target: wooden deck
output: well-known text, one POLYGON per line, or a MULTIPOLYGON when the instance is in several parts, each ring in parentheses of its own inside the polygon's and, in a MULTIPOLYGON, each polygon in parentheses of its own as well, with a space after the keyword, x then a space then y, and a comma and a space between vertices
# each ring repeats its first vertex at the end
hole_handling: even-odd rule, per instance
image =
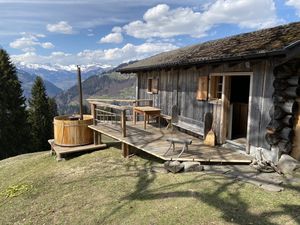
POLYGON ((251 163, 252 159, 251 157, 238 151, 219 147, 212 147, 204 145, 203 141, 190 135, 183 133, 173 129, 167 129, 163 127, 161 129, 150 124, 148 125, 146 130, 143 129, 143 122, 138 122, 134 125, 128 121, 126 125, 126 137, 123 137, 120 127, 120 124, 113 124, 109 123, 98 125, 90 125, 89 127, 101 134, 103 134, 130 146, 134 147, 166 161, 168 160, 193 161, 211 163, 251 163), (165 154, 171 144, 165 140, 168 138, 192 139, 192 143, 189 147, 188 151, 183 153, 179 159, 177 155, 181 152, 182 144, 176 144, 176 148, 174 152, 171 149, 166 156, 165 154))

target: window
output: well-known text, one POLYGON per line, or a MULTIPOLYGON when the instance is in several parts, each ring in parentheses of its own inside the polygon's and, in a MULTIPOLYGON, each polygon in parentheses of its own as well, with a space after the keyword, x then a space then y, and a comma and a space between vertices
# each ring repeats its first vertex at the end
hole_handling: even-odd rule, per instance
POLYGON ((212 76, 210 77, 210 81, 209 96, 210 100, 219 99, 223 98, 222 97, 223 80, 223 77, 221 76, 212 76))
POLYGON ((200 76, 198 82, 197 97, 196 95, 197 100, 207 101, 208 100, 217 100, 222 98, 223 78, 222 76, 200 76))
POLYGON ((157 94, 158 92, 158 79, 156 78, 149 78, 148 81, 147 87, 147 91, 148 93, 157 94))

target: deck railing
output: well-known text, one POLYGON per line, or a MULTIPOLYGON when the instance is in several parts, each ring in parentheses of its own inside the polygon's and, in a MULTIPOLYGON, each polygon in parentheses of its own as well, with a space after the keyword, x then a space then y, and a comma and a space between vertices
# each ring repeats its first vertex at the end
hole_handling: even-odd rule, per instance
POLYGON ((134 106, 141 106, 139 105, 148 106, 153 106, 153 101, 149 99, 135 99, 131 100, 119 99, 86 99, 91 105, 91 110, 93 117, 93 125, 115 125, 117 128, 119 123, 120 129, 123 137, 126 137, 126 121, 132 119, 133 114, 132 110, 134 106))

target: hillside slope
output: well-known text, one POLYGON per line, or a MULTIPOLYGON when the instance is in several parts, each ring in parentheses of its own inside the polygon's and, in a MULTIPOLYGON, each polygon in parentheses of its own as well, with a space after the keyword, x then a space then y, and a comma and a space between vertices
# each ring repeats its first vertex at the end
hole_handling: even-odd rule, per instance
MULTIPOLYGON (((90 77, 82 82, 83 98, 84 100, 88 98, 134 98, 135 96, 135 89, 136 79, 135 75, 122 74, 112 71, 113 72, 106 73, 99 75, 90 77)), ((56 98, 56 100, 60 114, 68 114, 78 112, 78 100, 79 96, 78 91, 78 87, 77 85, 60 94, 56 98)), ((87 102, 84 103, 87 105, 87 102)))
POLYGON ((62 162, 58 162, 46 152, 23 155, 0 161, 0 224, 98 224, 129 224, 133 225, 148 224, 187 224, 191 225, 212 224, 218 225, 235 224, 299 224, 300 196, 300 187, 290 186, 282 193, 267 192, 255 186, 221 175, 214 175, 201 172, 174 174, 154 173, 150 172, 151 162, 138 157, 127 159, 122 158, 120 150, 113 148, 103 150, 71 158, 62 162))
MULTIPOLYGON (((36 76, 29 74, 29 73, 22 70, 17 70, 17 74, 19 79, 21 82, 22 88, 24 92, 26 99, 30 99, 29 98, 31 94, 31 89, 34 83, 36 76)), ((62 89, 59 88, 52 83, 46 80, 44 80, 45 88, 46 86, 46 91, 48 96, 53 97, 62 92, 62 89)))

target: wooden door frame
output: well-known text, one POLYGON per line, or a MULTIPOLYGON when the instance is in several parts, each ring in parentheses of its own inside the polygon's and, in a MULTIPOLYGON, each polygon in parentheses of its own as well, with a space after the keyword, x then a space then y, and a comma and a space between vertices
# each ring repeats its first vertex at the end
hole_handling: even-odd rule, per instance
POLYGON ((226 143, 225 142, 227 138, 227 133, 229 129, 229 116, 230 111, 229 109, 230 107, 229 100, 231 88, 230 77, 233 76, 250 76, 249 93, 248 113, 247 124, 247 135, 246 137, 247 141, 246 152, 250 154, 249 135, 250 128, 252 99, 251 96, 252 96, 253 82, 253 72, 222 72, 220 73, 210 73, 209 77, 210 76, 222 76, 223 78, 222 96, 221 101, 221 114, 220 121, 220 139, 222 143, 226 143))

